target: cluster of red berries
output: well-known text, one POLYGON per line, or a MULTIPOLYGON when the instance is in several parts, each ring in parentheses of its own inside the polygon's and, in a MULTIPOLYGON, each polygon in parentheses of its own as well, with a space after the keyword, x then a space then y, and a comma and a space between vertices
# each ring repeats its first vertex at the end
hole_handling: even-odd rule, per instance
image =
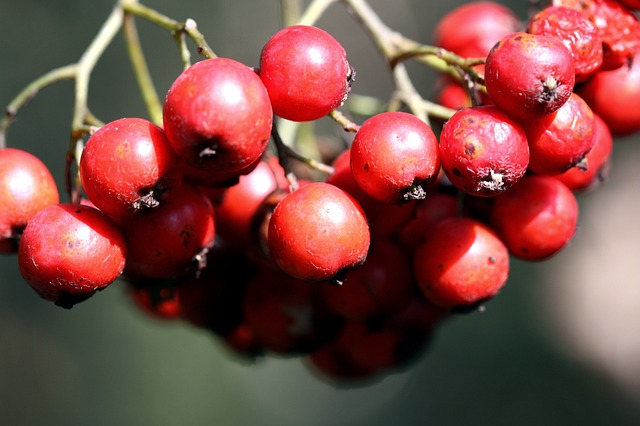
POLYGON ((640 7, 636 0, 558 0, 522 24, 510 9, 493 2, 474 2, 453 10, 435 30, 435 44, 462 57, 487 58, 477 69, 483 80, 445 81, 438 101, 457 110, 436 133, 429 125, 406 111, 376 113, 360 125, 350 146, 331 161, 334 171, 325 181, 300 181, 293 191, 282 166, 267 149, 274 130, 273 115, 292 121, 315 121, 339 107, 347 98, 355 74, 342 47, 330 34, 313 26, 292 26, 279 31, 264 46, 257 70, 229 58, 204 59, 187 68, 174 82, 165 98, 162 128, 142 118, 123 118, 107 123, 89 137, 82 153, 78 171, 85 197, 80 204, 62 203, 51 175, 37 157, 10 147, 0 150, 0 252, 17 254, 23 279, 42 297, 68 309, 122 277, 134 301, 149 314, 166 319, 182 318, 219 336, 231 348, 240 354, 306 355, 313 368, 333 378, 368 377, 408 363, 424 348, 438 323, 452 313, 471 311, 497 295, 508 279, 510 256, 533 261, 548 259, 564 247, 574 234, 579 217, 575 193, 594 188, 607 172, 614 137, 640 131, 640 66, 634 58, 640 51, 640 24, 630 8, 640 7))

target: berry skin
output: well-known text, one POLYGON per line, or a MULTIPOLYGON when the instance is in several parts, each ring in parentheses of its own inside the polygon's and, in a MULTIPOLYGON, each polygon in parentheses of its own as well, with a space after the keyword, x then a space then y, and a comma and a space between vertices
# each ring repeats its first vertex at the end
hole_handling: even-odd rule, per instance
POLYGON ((440 153, 436 136, 430 127, 414 115, 403 112, 385 112, 376 115, 365 121, 357 132, 351 148, 350 165, 355 182, 371 197, 383 203, 399 203, 405 201, 424 198, 425 189, 434 184, 440 169, 440 153))
POLYGON ((343 284, 339 286, 330 285, 321 287, 321 294, 323 299, 332 310, 346 318, 360 320, 365 320, 378 316, 384 316, 398 311, 402 308, 411 300, 414 283, 409 260, 399 245, 392 240, 379 238, 373 240, 366 260, 359 268, 346 272, 343 284))
POLYGON ((225 243, 235 248, 241 249, 255 243, 257 238, 256 219, 265 199, 278 188, 278 186, 274 172, 267 161, 261 161, 249 174, 239 177, 239 183, 226 189, 219 204, 215 208, 218 235, 225 240, 225 243))
POLYGON ((188 163, 195 167, 207 170, 216 170, 216 175, 225 175, 226 180, 231 179, 236 171, 239 174, 258 161, 265 150, 269 141, 273 116, 268 94, 260 79, 252 69, 241 63, 228 58, 212 58, 195 63, 181 74, 170 87, 164 103, 163 116, 164 129, 173 148, 188 163))
POLYGON ((585 156, 586 164, 586 168, 574 167, 561 174, 554 176, 565 184, 573 191, 587 191, 595 189, 599 184, 607 178, 609 172, 611 156, 613 149, 613 138, 609 129, 602 119, 597 115, 595 115, 596 122, 595 135, 595 142, 593 147, 585 156))
POLYGON ((576 78, 576 83, 585 81, 599 69, 603 62, 603 46, 598 30, 585 14, 578 10, 559 6, 551 6, 543 9, 529 20, 527 32, 532 34, 552 36, 561 40, 570 51, 574 59, 576 78))
POLYGON ((84 191, 91 202, 99 209, 110 216, 116 218, 128 217, 159 206, 173 195, 173 191, 180 186, 182 179, 182 171, 177 158, 162 129, 147 120, 139 118, 123 118, 108 123, 102 127, 89 138, 83 151, 80 162, 80 175, 84 191))
POLYGON ((45 164, 38 158, 32 154, 22 150, 13 148, 5 148, 0 151, 0 253, 15 253, 19 247, 17 238, 32 217, 41 210, 59 202, 59 193, 53 177, 45 164))
POLYGON ((486 57, 490 50, 498 40, 518 30, 520 23, 516 14, 509 8, 499 3, 490 1, 478 1, 461 5, 451 11, 440 20, 434 31, 434 45, 438 46, 464 57, 486 57))
POLYGON ((440 146, 442 166, 448 178, 454 186, 469 194, 479 196, 494 196, 506 190, 519 180, 526 172, 529 161, 529 149, 525 132, 520 125, 495 106, 490 105, 463 109, 458 111, 444 124, 440 139, 440 146))
POLYGON ((557 111, 549 115, 536 120, 531 120, 524 125, 529 145, 530 155, 529 169, 535 173, 548 175, 559 174, 571 168, 580 164, 586 154, 593 146, 595 142, 595 119, 593 111, 579 95, 572 93, 568 101, 557 111))
POLYGON ((521 121, 549 114, 557 110, 567 101, 573 90, 575 82, 575 70, 573 58, 570 52, 561 41, 553 37, 518 32, 503 38, 492 48, 486 59, 485 68, 485 77, 486 89, 493 102, 504 111, 521 121))
POLYGON ((588 81, 581 85, 577 92, 587 103, 595 114, 599 115, 605 122, 614 136, 623 136, 632 134, 640 130, 640 54, 636 54, 629 63, 614 70, 599 71, 588 81))
POLYGON ((423 244, 419 246, 414 254, 414 271, 418 285, 427 299, 435 305, 444 308, 466 310, 494 297, 505 284, 508 277, 509 267, 509 254, 507 248, 492 230, 480 222, 469 218, 460 217, 441 220, 423 244))
POLYGON ((94 208, 82 205, 70 204, 56 204, 43 209, 30 220, 21 237, 18 254, 18 264, 23 278, 41 297, 67 309, 86 299, 115 281, 124 270, 127 250, 124 237, 116 225, 102 212, 94 208))
POLYGON ((313 26, 296 25, 282 29, 272 36, 263 47, 260 58, 259 75, 268 91, 274 113, 283 118, 294 121, 310 121, 319 119, 338 107, 345 101, 355 75, 348 63, 345 50, 335 38, 325 31, 313 26))
POLYGON ((268 247, 275 263, 286 273, 300 279, 314 281, 341 280, 346 271, 360 266, 366 259, 370 242, 369 229, 365 215, 355 200, 345 192, 333 185, 321 182, 309 183, 286 195, 276 206, 269 222, 268 235, 268 247))
POLYGON ((154 210, 145 215, 132 218, 119 222, 128 244, 128 255, 125 275, 132 279, 153 278, 163 279, 181 277, 197 264, 199 257, 213 245, 215 230, 214 211, 210 201, 200 189, 184 183, 179 193, 160 208, 154 210))
POLYGON ((509 250, 512 255, 525 260, 536 261, 547 259, 559 251, 571 238, 575 232, 578 218, 578 204, 574 195, 562 182, 551 176, 528 175, 509 191, 496 198, 491 217, 492 225, 509 250))
POLYGON ((635 15, 616 0, 555 0, 554 4, 579 10, 587 16, 597 29, 603 44, 603 59, 602 70, 609 70, 619 68, 628 62, 640 48, 640 23, 635 15))

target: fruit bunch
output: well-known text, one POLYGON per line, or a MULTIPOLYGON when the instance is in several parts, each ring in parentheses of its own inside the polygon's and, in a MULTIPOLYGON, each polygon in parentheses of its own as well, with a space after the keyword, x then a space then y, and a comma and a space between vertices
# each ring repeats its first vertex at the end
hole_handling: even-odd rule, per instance
MULTIPOLYGON (((129 116, 102 123, 85 114, 86 140, 77 138, 68 155, 78 167, 75 175, 69 166, 70 200, 62 203, 52 176, 42 162, 28 152, 6 147, 0 150, 0 252, 15 253, 24 280, 42 297, 68 309, 120 279, 136 306, 156 318, 185 321, 212 332, 235 353, 251 357, 263 354, 303 355, 312 369, 337 380, 371 378, 408 364, 426 347, 438 325, 453 314, 474 312, 498 294, 508 280, 510 257, 539 262, 558 253, 573 237, 578 221, 577 194, 595 189, 606 176, 615 137, 640 131, 640 66, 635 59, 640 51, 640 24, 632 11, 640 5, 632 0, 558 0, 539 6, 524 23, 507 7, 489 1, 468 3, 448 13, 434 31, 433 46, 421 45, 388 29, 363 0, 345 1, 378 43, 397 84, 397 96, 356 125, 348 100, 356 74, 342 45, 330 34, 306 21, 285 27, 265 42, 256 68, 212 53, 190 19, 177 29, 197 40, 206 58, 186 65, 171 85, 154 120, 129 116), (310 124, 328 115, 346 130, 342 148, 325 151, 317 138, 318 158, 306 158, 280 136, 278 123, 310 124), (442 72, 436 103, 427 102, 412 86, 403 61, 418 60, 442 72)), ((135 3, 119 5, 128 13, 144 17, 147 10, 135 3)), ((10 120, 2 122, 3 141, 10 120)), ((10 119, 17 109, 7 108, 10 119)))

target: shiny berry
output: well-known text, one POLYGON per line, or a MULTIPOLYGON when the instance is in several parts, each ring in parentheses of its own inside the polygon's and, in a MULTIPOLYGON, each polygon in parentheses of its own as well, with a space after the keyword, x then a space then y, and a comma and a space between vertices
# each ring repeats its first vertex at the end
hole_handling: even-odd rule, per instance
POLYGON ((121 232, 111 219, 99 210, 88 206, 72 204, 56 204, 41 210, 30 220, 21 237, 18 254, 18 264, 23 278, 41 297, 67 309, 86 299, 115 281, 124 270, 127 250, 125 240, 121 232))
POLYGON ((344 48, 335 38, 325 31, 313 26, 296 25, 284 28, 272 36, 263 47, 260 58, 259 75, 268 91, 274 113, 283 118, 294 121, 312 121, 326 115, 344 102, 350 90, 354 72, 349 65, 344 48))

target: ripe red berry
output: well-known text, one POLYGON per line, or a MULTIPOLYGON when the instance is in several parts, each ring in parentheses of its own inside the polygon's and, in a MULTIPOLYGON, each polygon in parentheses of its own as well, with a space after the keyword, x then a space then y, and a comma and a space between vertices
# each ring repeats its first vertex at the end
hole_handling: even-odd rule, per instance
POLYGON ((385 112, 376 115, 365 121, 357 132, 351 148, 350 163, 353 177, 358 185, 372 198, 385 203, 398 203, 414 199, 424 198, 425 189, 434 183, 440 169, 440 155, 437 139, 432 129, 425 123, 414 115, 403 112, 385 112))
POLYGON ((271 255, 278 266, 287 273, 297 278, 313 281, 341 279, 345 271, 359 266, 366 260, 370 241, 369 229, 365 215, 355 200, 345 192, 329 183, 315 182, 304 185, 293 192, 286 195, 276 206, 269 222, 268 237, 268 244, 271 255))
POLYGON ((195 63, 181 74, 173 83, 165 100, 163 114, 164 129, 174 150, 190 164, 198 168, 216 170, 218 174, 226 174, 227 179, 231 178, 234 172, 240 173, 260 158, 267 147, 270 136, 272 121, 272 110, 267 91, 256 73, 246 65, 228 58, 212 58, 195 63))
POLYGON ((102 212, 94 208, 82 205, 70 204, 56 204, 41 210, 30 220, 21 237, 18 254, 18 264, 23 278, 41 297, 67 309, 93 295, 96 291, 101 290, 116 280, 124 270, 127 249, 124 237, 116 225, 102 212))
POLYGON ((322 286, 321 293, 323 299, 331 309, 345 318, 361 320, 365 320, 378 316, 387 316, 400 310, 410 301, 413 293, 414 284, 410 261, 399 245, 392 240, 379 238, 372 241, 371 247, 367 259, 358 269, 346 272, 343 284, 339 286, 334 285, 322 286))
POLYGON ((477 1, 460 5, 445 15, 439 22, 434 31, 433 44, 464 57, 486 57, 490 50, 497 41, 510 34, 517 31, 520 26, 520 22, 516 14, 509 8, 499 3, 491 1, 477 1))
POLYGON ((283 118, 294 121, 310 121, 319 119, 338 107, 345 101, 354 78, 354 72, 349 65, 344 48, 335 38, 325 31, 313 26, 296 25, 284 28, 272 36, 263 47, 260 58, 259 75, 268 91, 274 113, 283 118))
POLYGON ((249 174, 240 177, 238 183, 226 189, 222 196, 222 200, 215 207, 217 231, 219 236, 224 239, 226 244, 235 248, 246 248, 250 244, 255 243, 257 239, 257 227, 256 218, 265 199, 278 188, 275 175, 270 165, 265 161, 261 161, 249 174))
POLYGON ((381 202, 373 198, 363 191, 355 181, 351 168, 350 161, 351 149, 346 149, 333 161, 334 173, 327 178, 326 182, 336 186, 346 192, 354 198, 362 208, 366 215, 372 237, 391 237, 396 234, 405 223, 413 217, 416 207, 415 203, 390 204, 381 202))
POLYGON ((505 37, 494 46, 487 57, 485 65, 485 78, 486 88, 493 102, 507 113, 522 121, 554 112, 564 104, 572 93, 575 82, 575 69, 571 53, 559 39, 551 37, 518 32, 505 37))
POLYGON ((597 115, 595 115, 596 124, 595 133, 595 142, 593 147, 585 156, 585 167, 574 167, 558 175, 554 176, 565 184, 573 191, 582 191, 595 189, 608 176, 611 156, 613 149, 613 138, 609 129, 602 119, 597 115))
POLYGON ((620 136, 629 135, 640 130, 640 54, 636 54, 628 63, 614 70, 598 71, 593 77, 578 88, 577 92, 584 99, 594 112, 603 119, 614 136, 620 136))
POLYGON ((593 146, 595 142, 595 120, 594 113, 583 99, 573 92, 568 101, 556 112, 538 119, 529 121, 524 125, 529 145, 530 155, 529 170, 539 174, 559 174, 579 164, 587 153, 593 146))
POLYGON ((246 289, 242 303, 242 310, 246 324, 251 330, 264 349, 281 354, 291 354, 309 351, 322 341, 325 327, 333 328, 333 321, 327 321, 318 303, 318 287, 290 276, 277 269, 265 268, 259 270, 247 283, 246 289))
POLYGON ((198 259, 213 244, 215 232, 214 212, 210 201, 200 189, 184 183, 179 193, 164 205, 142 216, 133 217, 119 223, 127 240, 128 254, 125 274, 133 279, 146 278, 173 278, 181 276, 199 266, 198 259))
POLYGON ((445 308, 467 309, 494 297, 506 283, 509 271, 509 254, 507 248, 492 230, 480 222, 467 218, 459 217, 442 220, 434 229, 422 245, 418 247, 414 255, 414 271, 419 287, 429 301, 438 306, 445 308))
POLYGON ((80 175, 84 191, 91 202, 99 209, 110 216, 117 218, 128 217, 158 206, 171 197, 182 181, 182 171, 178 160, 162 129, 147 120, 139 118, 123 118, 105 124, 88 139, 80 160, 80 175))
POLYGON ((629 62, 640 48, 640 23, 635 15, 631 11, 615 0, 555 0, 554 4, 579 10, 586 15, 598 30, 599 35, 603 43, 603 63, 601 69, 606 70, 618 68, 629 62))
POLYGON ((44 208, 59 203, 59 193, 54 179, 46 165, 37 157, 23 150, 12 148, 5 148, 0 151, 0 253, 14 253, 18 248, 18 237, 29 221, 35 214, 44 208))
POLYGON ((448 178, 454 186, 467 193, 478 196, 494 196, 506 190, 519 180, 526 172, 529 161, 529 149, 523 128, 496 106, 490 105, 462 109, 455 113, 444 125, 440 138, 440 146, 442 166, 448 178))
POLYGON ((491 221, 492 225, 509 250, 511 254, 519 258, 531 261, 536 261, 546 259, 558 252, 571 238, 575 233, 578 217, 578 204, 574 195, 563 183, 551 176, 528 175, 509 191, 497 197, 492 212, 491 221))
POLYGON ((527 31, 532 34, 552 36, 561 40, 570 51, 574 59, 576 82, 584 82, 599 69, 603 62, 603 46, 598 30, 585 14, 578 10, 559 6, 551 6, 543 9, 529 20, 527 31))

